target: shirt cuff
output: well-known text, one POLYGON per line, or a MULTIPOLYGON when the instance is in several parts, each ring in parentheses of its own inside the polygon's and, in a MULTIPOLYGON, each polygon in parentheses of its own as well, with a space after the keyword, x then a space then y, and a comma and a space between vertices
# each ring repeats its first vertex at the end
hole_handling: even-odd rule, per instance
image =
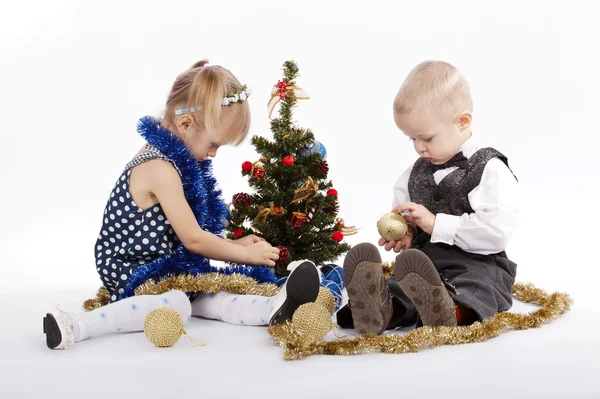
POLYGON ((450 245, 454 245, 456 233, 460 225, 461 221, 461 217, 459 216, 437 213, 435 221, 433 231, 431 237, 431 243, 444 243, 450 245))

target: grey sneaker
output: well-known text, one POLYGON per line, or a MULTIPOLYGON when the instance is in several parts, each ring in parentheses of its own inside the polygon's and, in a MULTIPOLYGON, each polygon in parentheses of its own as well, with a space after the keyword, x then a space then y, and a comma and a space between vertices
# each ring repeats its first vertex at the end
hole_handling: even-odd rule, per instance
POLYGON ((349 303, 355 329, 362 335, 370 333, 381 334, 388 326, 392 316, 392 303, 391 296, 384 277, 379 250, 373 245, 369 243, 362 243, 353 247, 346 256, 343 267, 343 276, 349 299, 349 303))
POLYGON ((396 258, 395 267, 395 276, 402 290, 414 304, 425 326, 457 326, 456 312, 453 301, 446 287, 434 265, 427 255, 421 251, 416 249, 403 250, 396 258))

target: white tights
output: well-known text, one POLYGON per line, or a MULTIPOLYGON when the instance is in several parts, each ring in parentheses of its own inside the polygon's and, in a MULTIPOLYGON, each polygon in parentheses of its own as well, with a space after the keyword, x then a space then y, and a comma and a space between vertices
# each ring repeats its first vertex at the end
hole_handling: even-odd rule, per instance
POLYGON ((143 327, 146 316, 153 310, 162 307, 169 307, 179 313, 185 323, 193 316, 223 321, 231 324, 244 325, 267 325, 273 308, 274 297, 266 297, 254 295, 241 295, 224 292, 209 294, 201 294, 191 305, 187 296, 183 291, 172 290, 160 295, 145 295, 130 297, 88 312, 72 314, 76 322, 73 326, 75 342, 114 332, 136 332, 143 331, 143 327))
POLYGON ((172 290, 160 295, 144 295, 131 297, 115 302, 92 311, 74 314, 71 316, 78 322, 73 324, 75 342, 113 332, 132 332, 143 331, 143 327, 146 316, 153 310, 160 307, 169 307, 179 313, 184 323, 188 321, 191 315, 191 305, 187 296, 183 291, 172 290))
POLYGON ((255 295, 245 295, 233 294, 226 292, 218 292, 220 293, 200 294, 196 300, 192 303, 192 315, 205 318, 223 321, 231 324, 259 326, 268 324, 270 314, 273 308, 274 297, 267 297, 255 295))

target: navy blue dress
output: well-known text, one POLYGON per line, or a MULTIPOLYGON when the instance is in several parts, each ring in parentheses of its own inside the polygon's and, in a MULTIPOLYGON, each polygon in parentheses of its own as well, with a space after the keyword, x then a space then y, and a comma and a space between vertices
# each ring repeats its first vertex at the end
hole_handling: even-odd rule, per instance
POLYGON ((130 276, 136 268, 162 256, 173 253, 178 246, 179 242, 159 203, 145 209, 140 209, 131 196, 129 182, 131 171, 136 166, 151 159, 160 159, 170 162, 177 169, 174 162, 153 147, 147 144, 144 148, 148 151, 138 156, 127 164, 123 172, 117 181, 105 208, 102 227, 95 246, 96 267, 104 286, 111 295, 111 302, 115 302, 127 284, 130 276))

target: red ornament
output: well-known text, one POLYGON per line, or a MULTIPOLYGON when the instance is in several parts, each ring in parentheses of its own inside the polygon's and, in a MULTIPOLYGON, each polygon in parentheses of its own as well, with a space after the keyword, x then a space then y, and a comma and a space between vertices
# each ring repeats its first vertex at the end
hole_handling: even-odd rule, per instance
POLYGON ((327 196, 333 196, 337 197, 338 195, 338 191, 336 189, 330 188, 327 192, 327 196))
POLYGON ((276 85, 279 91, 279 96, 281 100, 285 100, 285 97, 287 92, 287 88, 288 82, 285 80, 281 81, 278 81, 276 85))
POLYGON ((236 239, 237 239, 244 234, 244 229, 240 229, 242 228, 235 230, 233 234, 233 238, 236 239))
POLYGON ((245 172, 249 172, 251 171, 253 166, 251 162, 247 161, 242 164, 242 171, 245 172))
POLYGON ((294 164, 294 158, 291 156, 285 156, 287 157, 283 158, 282 163, 286 166, 290 166, 294 164))
POLYGON ((289 258, 289 249, 283 246, 278 246, 277 248, 280 250, 279 257, 278 261, 276 262, 279 266, 280 265, 286 262, 289 258))
POLYGON ((334 231, 332 235, 332 239, 337 242, 341 242, 343 240, 344 236, 342 232, 340 231, 334 231))

